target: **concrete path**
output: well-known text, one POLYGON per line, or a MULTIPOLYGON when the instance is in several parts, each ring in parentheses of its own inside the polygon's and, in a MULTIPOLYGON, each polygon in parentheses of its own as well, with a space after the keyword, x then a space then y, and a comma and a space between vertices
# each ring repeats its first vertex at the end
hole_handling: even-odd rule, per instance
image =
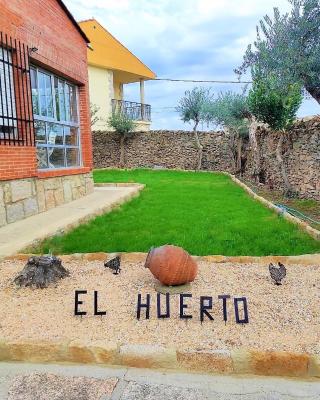
POLYGON ((96 187, 93 193, 74 201, 62 205, 47 211, 7 225, 0 228, 0 259, 17 253, 22 249, 37 241, 54 234, 76 226, 80 223, 104 212, 105 212, 135 196, 142 187, 137 186, 119 187, 96 187))
POLYGON ((129 368, 112 368, 83 365, 54 365, 11 363, 0 363, 0 400, 7 400, 163 400, 210 400, 294 400, 298 399, 315 400, 320 398, 320 380, 301 381, 294 379, 255 377, 251 376, 239 377, 207 375, 181 373, 129 368))

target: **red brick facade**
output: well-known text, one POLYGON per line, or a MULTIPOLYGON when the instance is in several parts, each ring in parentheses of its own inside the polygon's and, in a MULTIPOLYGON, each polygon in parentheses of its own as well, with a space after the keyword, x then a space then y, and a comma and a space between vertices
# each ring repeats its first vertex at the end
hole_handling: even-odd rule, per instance
POLYGON ((33 53, 30 62, 65 78, 79 86, 79 104, 81 143, 83 166, 82 168, 56 170, 39 172, 37 168, 36 155, 36 148, 31 146, 20 146, 0 145, 0 180, 6 180, 30 177, 49 177, 85 173, 92 169, 92 153, 88 83, 87 60, 87 47, 85 39, 81 35, 61 5, 57 0, 0 0, 0 31, 26 44, 29 48, 36 47, 38 52, 33 53))

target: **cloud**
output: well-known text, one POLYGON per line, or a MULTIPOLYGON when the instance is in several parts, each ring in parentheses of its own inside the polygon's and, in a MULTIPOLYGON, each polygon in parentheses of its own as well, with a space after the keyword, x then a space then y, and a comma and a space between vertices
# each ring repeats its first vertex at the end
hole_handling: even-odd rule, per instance
MULTIPOLYGON (((291 8, 288 0, 276 0, 265 2, 249 0, 168 0, 65 0, 66 4, 77 20, 94 17, 160 77, 211 80, 235 80, 233 69, 240 64, 247 45, 255 39, 255 28, 260 19, 266 14, 272 14, 274 6, 278 6, 283 13, 291 8)), ((196 84, 157 81, 146 83, 146 101, 152 105, 153 128, 170 129, 183 129, 183 125, 174 109, 180 97, 196 84)), ((125 85, 125 96, 127 100, 139 101, 139 89, 137 84, 125 85)), ((299 111, 299 115, 314 114, 317 110, 314 100, 306 100, 299 111)), ((223 85, 212 84, 214 92, 222 90, 242 90, 236 85, 223 85)))

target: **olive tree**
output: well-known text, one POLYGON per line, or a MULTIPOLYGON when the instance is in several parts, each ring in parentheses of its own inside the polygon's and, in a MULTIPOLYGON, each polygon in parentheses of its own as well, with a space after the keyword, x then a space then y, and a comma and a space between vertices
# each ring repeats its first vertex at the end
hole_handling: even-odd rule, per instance
POLYGON ((320 5, 319 0, 289 0, 292 6, 291 12, 282 15, 278 8, 274 8, 274 14, 272 18, 267 15, 262 19, 257 27, 257 37, 253 45, 249 45, 244 56, 243 63, 235 72, 240 76, 249 69, 254 80, 257 69, 265 76, 272 74, 277 77, 278 84, 283 86, 284 90, 288 85, 295 84, 299 84, 320 104, 320 5))
POLYGON ((99 120, 100 122, 100 117, 98 115, 99 109, 100 111, 100 107, 95 104, 91 103, 90 104, 90 113, 91 121, 90 119, 91 127, 93 127, 99 120))
POLYGON ((124 150, 125 141, 129 135, 133 133, 134 128, 134 124, 132 120, 124 113, 120 111, 116 111, 118 112, 113 112, 108 121, 108 125, 112 128, 119 134, 120 138, 120 160, 119 164, 120 168, 123 168, 125 164, 125 148, 124 150))
POLYGON ((199 139, 198 132, 198 126, 200 122, 206 122, 206 117, 205 112, 207 105, 211 100, 213 96, 212 96, 210 88, 196 87, 190 91, 186 91, 183 98, 179 102, 176 110, 180 115, 183 122, 191 122, 194 124, 193 128, 193 132, 196 145, 198 150, 198 154, 197 169, 200 170, 202 163, 202 153, 203 147, 199 139))
POLYGON ((213 123, 217 126, 222 126, 228 133, 230 137, 230 146, 233 157, 235 170, 236 173, 242 173, 244 168, 242 155, 243 153, 243 147, 244 141, 248 136, 251 115, 248 108, 247 99, 245 93, 239 94, 229 91, 226 92, 218 94, 217 98, 208 103, 205 114, 207 121, 213 123))
POLYGON ((288 134, 287 130, 293 123, 302 101, 301 87, 298 83, 288 84, 286 88, 279 84, 277 77, 271 76, 263 77, 257 73, 256 78, 250 91, 248 97, 248 103, 250 111, 258 120, 269 125, 272 130, 280 132, 280 134, 275 153, 280 175, 281 175, 285 186, 285 194, 289 196, 293 194, 293 190, 289 181, 286 168, 283 157, 283 146, 288 134))

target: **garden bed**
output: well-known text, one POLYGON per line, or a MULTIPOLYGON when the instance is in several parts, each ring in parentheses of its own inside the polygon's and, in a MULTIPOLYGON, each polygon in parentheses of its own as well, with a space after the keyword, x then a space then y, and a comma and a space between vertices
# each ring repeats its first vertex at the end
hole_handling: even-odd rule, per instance
POLYGON ((200 172, 140 170, 102 170, 94 172, 95 183, 114 182, 138 182, 146 185, 139 197, 123 205, 118 209, 98 217, 86 224, 81 225, 72 231, 46 240, 30 251, 39 253, 52 251, 56 254, 67 254, 81 252, 116 252, 120 251, 133 252, 147 252, 151 246, 158 246, 168 243, 184 247, 190 254, 205 255, 212 254, 261 256, 273 254, 282 255, 295 255, 311 253, 320 253, 320 242, 311 237, 299 227, 288 221, 253 198, 227 175, 222 173, 200 172))
POLYGON ((0 263, 0 338, 6 341, 68 341, 77 340, 91 343, 98 341, 120 345, 131 343, 136 344, 152 344, 181 349, 204 350, 231 350, 237 348, 247 348, 260 350, 320 354, 320 322, 319 311, 320 265, 288 265, 287 278, 282 286, 275 286, 270 279, 267 265, 255 264, 241 264, 200 262, 199 274, 191 289, 192 298, 186 299, 188 306, 184 313, 192 315, 193 319, 181 319, 179 315, 179 295, 171 296, 170 319, 157 319, 156 303, 157 295, 154 289, 155 280, 149 270, 145 269, 142 262, 123 262, 121 275, 114 275, 103 267, 103 261, 66 261, 63 265, 71 271, 71 276, 60 281, 58 286, 40 290, 18 289, 12 284, 13 279, 23 266, 25 262, 7 260, 0 263), (236 324, 233 297, 247 297, 249 324, 236 324), (207 318, 201 323, 199 313, 200 296, 209 296, 213 297, 212 321, 207 318), (151 295, 150 319, 146 319, 143 309, 139 321, 136 314, 137 300, 139 292, 145 301, 147 292, 151 295), (83 302, 78 309, 89 313, 84 316, 74 316, 75 300, 75 290, 88 290, 87 294, 79 297, 83 302), (222 301, 218 299, 218 295, 230 295, 227 305, 228 319, 226 323, 223 318, 222 301), (93 290, 98 291, 98 310, 107 312, 106 316, 94 316, 93 290))

